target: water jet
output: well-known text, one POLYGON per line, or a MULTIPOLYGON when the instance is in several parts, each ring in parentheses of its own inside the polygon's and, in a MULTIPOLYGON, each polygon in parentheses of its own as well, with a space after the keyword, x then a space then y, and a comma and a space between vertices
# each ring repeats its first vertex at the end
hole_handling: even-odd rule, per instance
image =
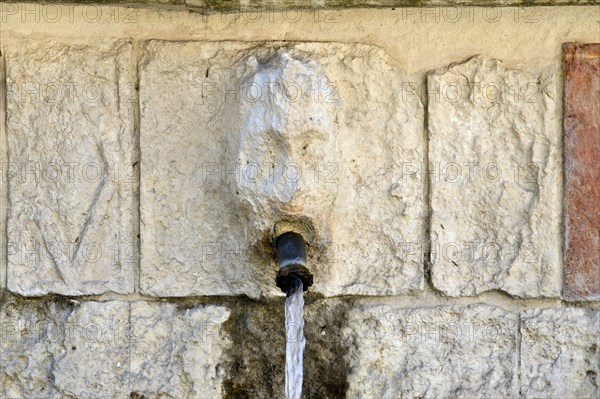
POLYGON ((302 395, 304 336, 304 293, 313 283, 313 276, 307 264, 307 247, 322 248, 329 242, 331 213, 337 193, 337 184, 331 184, 318 174, 315 165, 322 165, 324 160, 338 158, 337 144, 339 103, 314 101, 311 88, 331 85, 329 79, 318 64, 292 49, 283 47, 256 52, 240 62, 236 71, 241 87, 258 87, 266 89, 251 101, 234 101, 226 109, 224 118, 231 121, 230 161, 241 173, 230 186, 235 199, 236 210, 244 227, 246 239, 257 248, 266 249, 266 255, 273 250, 278 268, 275 277, 276 286, 286 294, 286 372, 285 394, 288 399, 299 399, 302 395), (293 101, 289 101, 280 94, 280 87, 298 87, 310 89, 303 92, 293 101))

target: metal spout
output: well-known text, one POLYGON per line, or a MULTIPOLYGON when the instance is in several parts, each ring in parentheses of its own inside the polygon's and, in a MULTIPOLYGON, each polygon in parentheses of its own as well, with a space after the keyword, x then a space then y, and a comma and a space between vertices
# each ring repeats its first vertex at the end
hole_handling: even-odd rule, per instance
POLYGON ((293 284, 294 279, 298 279, 302 281, 304 291, 307 291, 309 287, 313 284, 313 277, 308 268, 306 262, 306 254, 304 238, 299 234, 292 232, 287 232, 277 237, 276 242, 276 259, 279 266, 279 270, 276 277, 276 284, 283 292, 288 293, 293 284))

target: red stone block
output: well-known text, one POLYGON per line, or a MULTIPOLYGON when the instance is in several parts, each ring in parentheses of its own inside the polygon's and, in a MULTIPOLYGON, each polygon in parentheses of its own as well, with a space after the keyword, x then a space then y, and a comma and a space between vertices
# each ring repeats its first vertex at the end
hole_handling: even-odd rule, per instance
POLYGON ((564 108, 565 204, 565 281, 564 294, 567 298, 585 300, 600 299, 600 44, 588 44, 568 43, 563 46, 564 54, 564 79, 565 85, 564 108))

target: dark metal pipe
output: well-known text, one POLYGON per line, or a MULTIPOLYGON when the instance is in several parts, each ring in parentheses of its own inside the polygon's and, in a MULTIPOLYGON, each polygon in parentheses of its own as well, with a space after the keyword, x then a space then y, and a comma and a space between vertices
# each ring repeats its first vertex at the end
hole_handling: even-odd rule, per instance
POLYGON ((309 287, 313 284, 313 277, 307 268, 306 257, 305 243, 302 235, 292 232, 287 232, 276 238, 276 259, 279 266, 279 270, 276 277, 276 284, 282 291, 288 293, 293 284, 294 279, 298 279, 302 281, 304 291, 307 291, 309 287))

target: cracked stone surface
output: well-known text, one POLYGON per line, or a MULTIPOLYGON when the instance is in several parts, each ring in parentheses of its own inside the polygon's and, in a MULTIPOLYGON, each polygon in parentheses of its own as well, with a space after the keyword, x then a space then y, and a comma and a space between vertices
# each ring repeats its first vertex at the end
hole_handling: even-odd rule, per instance
POLYGON ((129 80, 130 44, 122 41, 79 46, 50 42, 24 42, 22 46, 9 48, 6 55, 7 89, 8 183, 8 289, 23 295, 62 294, 66 295, 99 294, 111 291, 123 293, 133 292, 134 238, 132 219, 134 176, 132 168, 133 141, 132 126, 132 85, 129 80))
POLYGON ((422 289, 423 181, 418 172, 423 157, 423 111, 419 99, 400 90, 405 82, 396 62, 375 46, 328 43, 183 43, 152 41, 146 46, 140 67, 141 167, 141 288, 144 293, 159 296, 212 295, 247 295, 251 297, 278 295, 274 282, 276 269, 270 247, 271 224, 280 216, 287 219, 306 218, 315 230, 315 238, 308 249, 309 263, 315 276, 314 291, 330 296, 345 294, 364 295, 393 295, 422 289))
POLYGON ((487 305, 478 305, 409 309, 387 304, 377 305, 366 304, 351 308, 347 316, 349 321, 343 332, 343 337, 352 343, 346 356, 349 368, 347 397, 381 398, 388 399, 403 397, 437 398, 452 397, 477 398, 518 397, 517 382, 518 355, 517 344, 518 315, 487 305))
POLYGON ((178 398, 187 397, 220 398, 224 373, 225 353, 231 342, 221 331, 221 324, 229 318, 229 310, 219 306, 198 306, 185 309, 172 304, 158 303, 110 301, 102 302, 89 301, 77 304, 60 302, 42 303, 30 301, 5 304, 0 310, 0 319, 3 327, 0 345, 0 397, 62 398, 66 397, 89 398, 109 397, 122 398, 138 395, 150 398, 178 398))
POLYGON ((596 398, 600 396, 600 310, 565 308, 526 311, 522 318, 521 329, 521 369, 521 388, 524 398, 596 398))
POLYGON ((562 175, 560 129, 556 106, 557 98, 554 68, 543 68, 538 74, 507 68, 499 60, 478 56, 465 62, 432 72, 428 77, 429 102, 428 117, 430 130, 429 153, 431 201, 432 278, 434 286, 449 296, 472 296, 488 290, 501 290, 518 297, 555 297, 560 295, 562 281, 560 233, 562 175))

